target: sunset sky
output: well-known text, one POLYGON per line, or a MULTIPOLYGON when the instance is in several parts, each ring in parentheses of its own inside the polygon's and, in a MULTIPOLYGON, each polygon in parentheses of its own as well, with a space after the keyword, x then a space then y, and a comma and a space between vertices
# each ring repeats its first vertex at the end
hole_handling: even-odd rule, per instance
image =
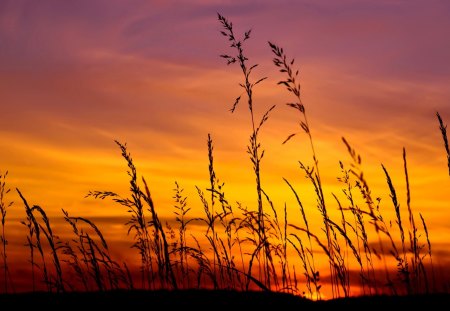
MULTIPOLYGON (((262 163, 262 184, 279 209, 287 203, 294 219, 300 217, 292 195, 282 178, 288 178, 303 196, 312 218, 316 217, 314 190, 298 167, 298 160, 313 165, 307 136, 301 132, 285 146, 281 143, 291 132, 300 132, 298 115, 284 104, 295 100, 276 82, 284 78, 273 64, 267 40, 281 45, 299 68, 304 102, 315 142, 329 209, 337 213, 331 193, 341 195, 339 159, 349 165, 350 158, 340 137, 345 137, 362 157, 365 174, 375 196, 382 197, 382 208, 393 212, 381 163, 389 170, 406 216, 406 199, 401 148, 406 147, 410 176, 413 211, 422 213, 428 224, 438 264, 450 263, 449 243, 450 233, 450 184, 444 147, 436 116, 438 110, 446 124, 450 124, 450 1, 393 0, 357 1, 293 0, 227 1, 223 0, 163 1, 122 1, 114 0, 42 1, 2 0, 0 4, 0 172, 9 171, 7 182, 11 189, 19 188, 31 204, 40 204, 54 219, 61 218, 61 208, 96 221, 113 243, 127 247, 125 223, 127 215, 123 207, 85 197, 89 190, 109 190, 125 194, 128 189, 127 168, 114 141, 126 142, 140 174, 146 177, 159 212, 164 217, 172 217, 175 180, 184 188, 194 215, 201 213, 201 203, 194 186, 206 189, 208 185, 207 133, 213 135, 216 170, 230 202, 238 201, 252 208, 257 206, 254 179, 246 148, 251 129, 247 105, 244 99, 233 114, 228 111, 242 91, 239 85, 243 78, 238 66, 228 66, 218 55, 232 53, 217 19, 218 12, 230 19, 239 35, 251 28, 253 32, 244 49, 250 63, 259 64, 252 79, 269 78, 254 89, 256 113, 259 117, 271 105, 278 105, 259 136, 266 153, 262 163)), ((19 223, 25 216, 23 204, 13 190, 7 197, 15 203, 8 212, 7 232, 13 257, 24 251, 25 229, 19 223)))

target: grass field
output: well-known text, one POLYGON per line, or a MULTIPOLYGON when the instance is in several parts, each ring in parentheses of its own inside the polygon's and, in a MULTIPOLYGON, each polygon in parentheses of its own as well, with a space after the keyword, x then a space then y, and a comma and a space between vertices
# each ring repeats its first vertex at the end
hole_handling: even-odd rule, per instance
MULTIPOLYGON (((237 113, 237 106, 246 106, 250 122, 247 151, 255 181, 254 189, 255 206, 248 206, 228 201, 225 186, 216 172, 213 137, 208 135, 206 149, 209 183, 206 189, 196 188, 204 215, 191 215, 191 209, 180 183, 175 183, 173 195, 173 222, 164 222, 160 216, 160 207, 155 206, 151 193, 151 185, 140 175, 126 144, 115 141, 127 167, 129 193, 124 195, 109 191, 91 190, 86 197, 108 201, 121 206, 128 219, 126 224, 130 238, 129 244, 139 258, 137 263, 121 262, 114 257, 100 227, 87 218, 62 209, 61 213, 68 231, 72 231, 72 239, 63 239, 53 233, 52 218, 40 205, 31 203, 20 189, 9 189, 6 173, 0 176, 0 195, 2 258, 0 305, 12 306, 46 304, 56 307, 65 306, 195 305, 304 306, 310 308, 348 306, 356 307, 389 304, 415 306, 449 304, 448 281, 440 279, 435 270, 432 243, 425 218, 411 207, 407 150, 403 148, 403 166, 406 202, 400 204, 396 183, 385 166, 381 165, 392 202, 382 202, 372 192, 362 166, 362 158, 347 139, 341 138, 350 159, 338 161, 342 175, 337 177, 342 187, 340 194, 329 193, 321 177, 320 156, 316 151, 313 129, 307 114, 307 105, 302 102, 300 80, 295 61, 277 44, 269 42, 268 46, 282 78, 279 83, 293 98, 287 105, 298 116, 299 132, 286 135, 283 145, 301 135, 312 156, 309 162, 299 162, 300 171, 314 189, 316 206, 305 206, 303 189, 296 187, 294 182, 284 179, 298 212, 294 215, 289 214, 286 204, 276 206, 262 180, 264 149, 260 133, 268 121, 275 106, 266 107, 265 112, 259 116, 255 111, 255 93, 265 77, 253 77, 253 70, 258 65, 251 63, 244 48, 251 35, 249 30, 240 37, 235 33, 232 23, 218 14, 223 35, 230 46, 230 51, 220 56, 230 65, 237 65, 242 74, 242 94, 235 99, 230 112, 237 113), (23 207, 27 216, 22 222, 26 243, 22 254, 28 257, 29 268, 24 271, 33 290, 27 293, 16 293, 8 255, 7 209, 11 208, 13 196, 20 199, 13 205, 23 207), (321 226, 312 226, 309 215, 313 209, 321 215, 321 226), (192 224, 202 224, 199 236, 191 234, 192 224), (384 211, 389 207, 396 217, 389 220, 384 211), (326 271, 318 269, 325 261, 326 271)), ((441 132, 450 176, 450 156, 445 123, 437 112, 437 123, 441 132)))

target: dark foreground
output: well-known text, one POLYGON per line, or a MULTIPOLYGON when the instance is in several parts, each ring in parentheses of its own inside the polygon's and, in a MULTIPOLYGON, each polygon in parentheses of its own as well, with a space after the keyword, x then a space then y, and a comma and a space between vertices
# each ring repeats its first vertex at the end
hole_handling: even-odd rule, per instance
POLYGON ((411 308, 424 307, 430 308, 438 307, 446 309, 450 306, 450 294, 417 295, 411 296, 378 296, 337 299, 325 301, 313 301, 287 294, 266 292, 248 292, 199 290, 184 290, 180 291, 116 291, 54 294, 48 293, 28 293, 0 295, 0 310, 20 309, 22 307, 45 307, 45 310, 63 310, 78 308, 90 310, 94 307, 107 307, 113 310, 119 307, 130 308, 138 306, 146 308, 180 306, 185 307, 189 306, 198 307, 245 306, 252 307, 300 307, 304 310, 323 310, 333 308, 359 309, 367 307, 369 309, 394 306, 411 308))

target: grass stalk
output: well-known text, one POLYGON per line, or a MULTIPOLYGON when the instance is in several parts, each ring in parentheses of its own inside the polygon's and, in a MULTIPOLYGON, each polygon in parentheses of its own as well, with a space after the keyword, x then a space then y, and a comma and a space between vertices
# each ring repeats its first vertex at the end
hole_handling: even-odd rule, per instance
POLYGON ((6 185, 6 179, 8 175, 8 170, 4 174, 0 174, 0 203, 1 225, 0 240, 2 244, 2 251, 3 271, 4 293, 9 293, 9 283, 14 289, 9 269, 8 262, 7 249, 8 241, 6 237, 5 225, 6 223, 7 210, 13 205, 13 201, 7 201, 6 196, 10 193, 10 189, 6 185))
POLYGON ((445 149, 447 154, 448 167, 449 173, 449 177, 450 175, 450 151, 447 134, 447 125, 444 125, 443 121, 439 113, 440 112, 436 112, 436 115, 438 119, 439 123, 439 128, 442 134, 445 149))
MULTIPOLYGON (((250 115, 252 132, 250 136, 250 143, 247 149, 247 153, 249 154, 255 176, 258 210, 258 219, 257 223, 258 227, 258 238, 260 241, 256 249, 263 252, 262 259, 262 274, 264 278, 264 283, 269 289, 271 285, 270 268, 271 254, 267 239, 266 230, 264 222, 264 214, 261 181, 261 173, 260 164, 264 154, 264 150, 261 150, 261 145, 259 135, 261 128, 268 119, 270 112, 276 107, 273 106, 267 110, 261 119, 258 126, 254 112, 253 90, 255 86, 259 84, 267 78, 264 77, 252 82, 250 78, 251 74, 258 64, 248 66, 248 59, 244 52, 243 45, 250 37, 251 30, 244 33, 243 39, 237 39, 234 32, 232 23, 227 20, 224 16, 218 14, 219 21, 223 27, 222 35, 226 37, 230 43, 230 47, 237 53, 233 56, 225 54, 221 55, 227 62, 228 65, 238 63, 244 76, 244 82, 240 84, 247 96, 247 102, 250 115)), ((230 112, 234 112, 242 96, 238 96, 230 112)), ((251 277, 251 270, 249 274, 251 277)))

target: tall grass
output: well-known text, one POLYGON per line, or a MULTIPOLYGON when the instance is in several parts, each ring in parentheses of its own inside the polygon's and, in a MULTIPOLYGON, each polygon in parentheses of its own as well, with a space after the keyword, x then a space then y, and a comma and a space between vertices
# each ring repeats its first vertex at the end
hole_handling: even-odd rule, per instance
POLYGON ((110 255, 108 244, 99 228, 89 219, 82 217, 71 217, 67 211, 63 210, 64 220, 71 226, 76 238, 72 240, 82 259, 80 264, 77 254, 69 242, 64 247, 65 253, 69 258, 66 262, 72 267, 76 275, 82 283, 85 290, 90 290, 90 278, 95 284, 98 291, 119 289, 123 282, 125 288, 134 289, 133 281, 128 272, 126 264, 123 269, 110 255), (83 263, 84 269, 81 263, 83 263))
POLYGON ((179 281, 183 288, 189 288, 191 285, 189 276, 190 270, 188 258, 187 235, 186 237, 187 228, 188 224, 194 220, 192 219, 187 219, 187 215, 191 208, 187 207, 187 198, 183 194, 184 189, 180 187, 176 181, 175 183, 174 196, 175 204, 174 208, 175 220, 179 225, 179 241, 174 251, 178 254, 179 266, 178 264, 180 270, 179 273, 180 278, 179 281))
MULTIPOLYGON (((305 106, 302 101, 301 96, 301 85, 299 81, 299 70, 295 70, 293 67, 295 59, 288 59, 284 49, 269 41, 268 43, 274 56, 273 61, 274 65, 279 68, 280 72, 286 75, 285 79, 278 82, 278 84, 284 86, 288 92, 294 96, 295 102, 287 103, 287 106, 294 109, 299 112, 301 117, 300 126, 303 131, 308 137, 313 159, 313 167, 306 166, 301 160, 299 163, 301 169, 314 188, 317 199, 317 207, 322 217, 327 241, 327 254, 329 254, 329 259, 333 296, 338 295, 340 285, 344 291, 344 296, 348 295, 347 275, 344 264, 340 246, 337 240, 337 235, 333 228, 340 229, 337 225, 331 227, 329 215, 326 205, 324 192, 319 167, 319 162, 315 148, 311 129, 309 124, 305 106)), ((308 262, 311 266, 308 270, 312 271, 312 276, 308 277, 314 285, 318 296, 320 296, 318 281, 319 273, 315 269, 314 257, 308 262)), ((303 219, 306 225, 304 211, 296 193, 295 194, 296 198, 301 210, 303 219)), ((296 133, 290 135, 282 142, 284 144, 294 137, 296 133)), ((308 232, 309 248, 312 255, 311 235, 308 232)), ((295 192, 291 184, 288 183, 289 187, 295 192)))
MULTIPOLYGON (((271 276, 274 272, 272 268, 273 262, 267 235, 264 218, 263 197, 263 192, 261 184, 261 173, 260 164, 264 155, 259 138, 260 131, 262 127, 268 119, 270 113, 275 107, 275 105, 269 108, 260 119, 259 124, 254 113, 254 108, 253 93, 256 86, 267 78, 263 77, 252 82, 250 77, 253 71, 259 64, 248 65, 248 57, 244 54, 244 42, 250 38, 251 30, 246 31, 242 39, 238 39, 234 32, 232 23, 218 13, 218 18, 223 27, 222 35, 226 37, 230 43, 230 47, 235 51, 233 55, 223 54, 220 56, 226 60, 228 65, 238 63, 239 66, 244 76, 244 82, 240 84, 247 96, 248 109, 250 113, 251 121, 251 133, 247 150, 251 160, 256 180, 257 206, 257 241, 255 241, 255 251, 254 256, 258 257, 262 256, 262 275, 264 275, 264 284, 270 288, 271 282, 271 276)), ((238 96, 235 101, 230 112, 234 112, 242 96, 238 96)), ((252 271, 247 271, 251 275, 252 271)))
POLYGON ((436 112, 436 115, 438 119, 439 123, 439 128, 442 134, 444 145, 446 151, 448 164, 449 174, 450 176, 450 152, 448 140, 447 135, 447 126, 445 125, 444 124, 439 112, 436 112))
MULTIPOLYGON (((431 242, 427 225, 423 216, 419 212, 422 228, 416 225, 417 215, 413 212, 410 180, 405 147, 402 154, 407 208, 402 208, 398 193, 397 182, 382 163, 381 169, 386 179, 385 192, 391 199, 393 219, 387 218, 382 199, 373 193, 363 169, 362 158, 344 137, 343 142, 350 157, 350 161, 339 161, 341 193, 328 193, 319 171, 319 161, 305 107, 302 101, 298 70, 294 68, 295 59, 290 59, 279 45, 269 42, 274 64, 285 77, 277 84, 285 87, 295 100, 286 105, 298 113, 301 132, 306 135, 312 155, 312 164, 308 165, 304 159, 298 162, 301 173, 312 187, 316 203, 314 207, 305 204, 309 191, 284 178, 289 194, 279 210, 263 186, 261 167, 264 151, 261 144, 260 133, 275 106, 270 107, 259 119, 255 113, 254 90, 265 78, 253 80, 253 71, 258 65, 251 65, 244 51, 245 42, 250 38, 250 31, 244 32, 242 40, 236 37, 232 23, 219 14, 218 20, 234 54, 221 56, 230 64, 238 64, 243 76, 242 93, 234 102, 231 111, 236 111, 242 96, 246 96, 250 120, 250 134, 247 149, 255 180, 256 197, 254 206, 244 206, 239 202, 231 202, 225 192, 225 183, 217 176, 213 140, 209 134, 206 141, 207 153, 206 186, 196 186, 196 201, 190 201, 179 183, 175 182, 173 201, 174 222, 162 222, 145 178, 139 175, 134 161, 126 144, 115 141, 126 164, 128 193, 123 195, 110 191, 89 191, 86 197, 100 200, 109 199, 123 208, 129 217, 125 225, 131 238, 130 245, 140 258, 139 269, 140 284, 134 283, 133 272, 125 262, 119 263, 115 258, 101 230, 93 221, 81 216, 73 216, 63 208, 63 224, 72 231, 72 239, 63 240, 55 233, 46 211, 38 205, 30 205, 18 188, 17 192, 25 208, 26 246, 29 250, 30 276, 33 291, 41 289, 42 283, 48 292, 83 291, 102 291, 122 289, 172 289, 209 288, 215 289, 281 291, 316 299, 322 299, 325 286, 329 286, 332 297, 347 297, 355 294, 354 288, 359 287, 363 295, 431 293, 439 291, 434 271, 431 242), (288 205, 288 199, 298 206, 298 216, 294 217, 288 205), (313 213, 318 213, 322 222, 317 226, 311 222, 313 213), (200 233, 194 235, 190 229, 194 224, 200 233), (424 232, 426 241, 422 242, 424 232)), ((5 199, 10 190, 6 187, 6 173, 0 176, 0 207, 2 222, 1 231, 4 291, 8 292, 12 281, 9 272, 5 226, 7 210, 12 203, 5 199)), ((449 162, 450 170, 450 159, 446 130, 441 117, 437 114, 449 162)), ((288 143, 297 133, 289 135, 282 143, 288 143)))
POLYGON ((6 186, 6 179, 8 174, 8 170, 6 172, 0 175, 0 203, 1 225, 0 240, 2 244, 2 252, 3 272, 4 292, 8 293, 9 289, 9 285, 13 286, 8 266, 8 262, 7 249, 8 241, 6 237, 5 225, 6 221, 7 210, 13 205, 13 201, 8 201, 6 197, 10 193, 10 189, 6 186))
POLYGON ((35 287, 34 270, 35 266, 41 270, 43 274, 43 281, 49 292, 64 292, 65 290, 62 273, 62 269, 59 258, 58 251, 61 247, 61 242, 58 236, 54 235, 50 224, 50 220, 43 208, 37 205, 30 206, 25 198, 22 194, 19 189, 16 189, 24 204, 27 217, 27 223, 23 222, 29 230, 29 234, 27 238, 27 244, 30 248, 31 256, 31 264, 33 272, 33 290, 35 287), (51 261, 54 268, 54 273, 50 272, 45 255, 45 243, 46 241, 50 250, 51 261), (34 257, 34 251, 35 247, 38 251, 41 259, 41 265, 35 262, 34 257), (43 234, 44 240, 42 237, 43 234))
POLYGON ((115 202, 125 207, 130 215, 130 219, 127 224, 128 226, 128 233, 134 231, 134 244, 131 246, 138 250, 141 257, 141 283, 146 288, 153 289, 161 286, 165 287, 170 286, 175 289, 177 288, 173 267, 170 262, 169 245, 166 238, 166 235, 155 208, 148 186, 144 178, 142 177, 143 191, 138 183, 137 171, 130 153, 127 150, 127 145, 116 141, 122 153, 122 157, 126 160, 129 169, 127 173, 130 179, 130 198, 124 198, 114 192, 106 191, 90 191, 87 196, 101 199, 110 198, 115 202), (150 214, 150 220, 147 220, 146 214, 150 214), (159 276, 155 279, 155 272, 159 276), (157 281, 163 284, 155 283, 157 281), (156 259, 154 263, 153 257, 156 259))

